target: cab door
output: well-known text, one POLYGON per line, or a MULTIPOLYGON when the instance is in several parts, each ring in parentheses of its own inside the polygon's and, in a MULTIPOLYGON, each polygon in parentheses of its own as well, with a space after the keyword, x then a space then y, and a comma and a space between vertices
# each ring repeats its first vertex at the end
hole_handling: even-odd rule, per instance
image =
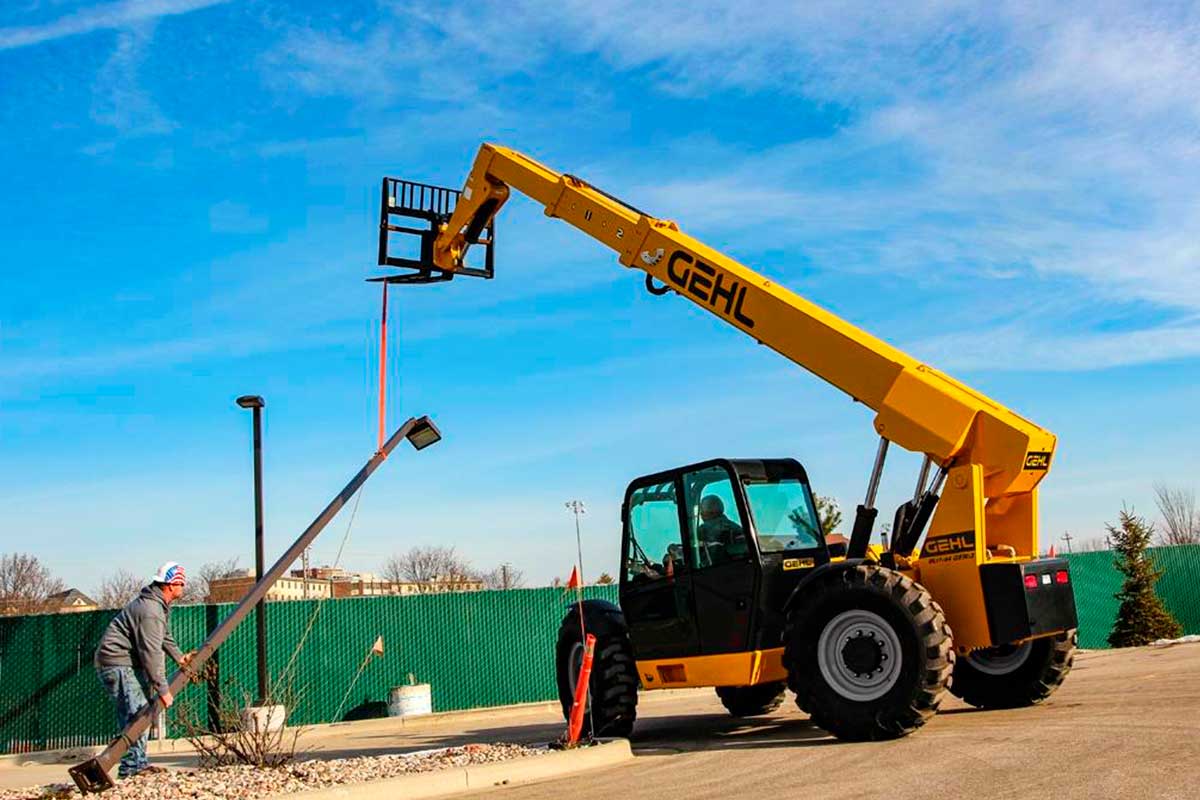
POLYGON ((677 474, 644 479, 629 486, 622 512, 624 531, 622 553, 621 605, 638 660, 684 657, 697 654, 698 648, 690 570, 683 531, 677 474))
POLYGON ((754 539, 733 473, 726 462, 717 462, 683 473, 682 480, 690 554, 697 565, 691 574, 701 653, 706 655, 747 651, 750 647, 750 635, 758 570, 758 562, 754 539))

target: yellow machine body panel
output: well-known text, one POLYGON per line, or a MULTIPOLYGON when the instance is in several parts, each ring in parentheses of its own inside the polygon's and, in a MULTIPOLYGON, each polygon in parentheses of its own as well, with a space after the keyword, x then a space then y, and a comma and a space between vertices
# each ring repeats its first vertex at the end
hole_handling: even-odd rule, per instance
POLYGON ((1038 556, 1036 488, 1051 468, 1056 436, 983 395, 680 231, 676 223, 647 215, 575 177, 559 173, 514 150, 487 143, 481 147, 449 221, 440 227, 431 255, 436 268, 450 275, 462 269, 473 235, 490 222, 509 196, 510 186, 544 205, 546 215, 562 219, 615 251, 622 265, 643 271, 662 286, 656 292, 674 291, 838 388, 875 411, 874 428, 880 436, 949 470, 949 489, 934 513, 928 538, 943 547, 943 539, 969 530, 974 535, 970 553, 939 554, 923 552, 918 562, 910 563, 945 609, 958 649, 965 651, 1002 643, 991 641, 981 604, 979 566, 1002 551, 1027 560, 1038 556))
POLYGON ((727 686, 747 686, 786 680, 787 673, 783 663, 783 648, 671 659, 644 660, 636 661, 642 687, 647 690, 677 688, 727 686))

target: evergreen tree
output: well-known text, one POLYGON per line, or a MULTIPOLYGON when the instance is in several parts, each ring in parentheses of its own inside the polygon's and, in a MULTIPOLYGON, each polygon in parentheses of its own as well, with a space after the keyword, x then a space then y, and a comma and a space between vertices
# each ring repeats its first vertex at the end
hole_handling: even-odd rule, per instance
POLYGON ((1125 647, 1145 645, 1159 639, 1175 638, 1181 635, 1181 626, 1170 614, 1154 591, 1154 585, 1162 573, 1153 566, 1145 552, 1155 531, 1153 525, 1127 509, 1122 509, 1119 527, 1107 525, 1109 543, 1116 556, 1114 564, 1125 576, 1122 588, 1115 596, 1120 602, 1117 619, 1107 641, 1114 647, 1125 647))

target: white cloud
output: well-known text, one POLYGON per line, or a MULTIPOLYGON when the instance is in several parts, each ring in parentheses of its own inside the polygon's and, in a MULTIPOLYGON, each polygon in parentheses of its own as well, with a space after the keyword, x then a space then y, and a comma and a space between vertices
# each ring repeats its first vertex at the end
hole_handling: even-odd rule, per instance
POLYGON ((945 370, 1066 371, 1098 370, 1147 363, 1200 358, 1200 323, 1192 321, 1136 330, 1077 334, 1047 334, 1021 324, 946 334, 914 343, 912 352, 945 370))
POLYGON ((228 2, 230 0, 124 0, 83 9, 43 24, 0 28, 0 50, 19 48, 96 31, 118 29, 168 16, 181 14, 228 2))
MULTIPOLYGON (((141 24, 118 34, 114 50, 99 71, 93 86, 92 118, 97 123, 114 129, 119 136, 129 137, 169 133, 176 127, 175 123, 166 117, 146 89, 141 86, 138 73, 146 50, 153 38, 153 25, 141 24)), ((89 150, 98 149, 94 144, 89 150)))
MULTIPOLYGON (((1184 319, 1200 311, 1200 63, 1200 16, 1189 7, 1112 2, 1046 6, 1010 3, 983 8, 955 1, 851 8, 839 3, 612 2, 527 0, 460 13, 407 2, 389 4, 394 16, 358 39, 308 29, 292 34, 280 74, 305 91, 391 101, 408 95, 473 104, 510 76, 532 75, 544 82, 558 55, 597 57, 621 79, 649 81, 660 91, 704 97, 723 90, 763 96, 763 103, 812 102, 842 109, 844 121, 828 137, 804 138, 758 150, 686 138, 654 151, 620 152, 588 165, 590 178, 619 175, 632 200, 733 251, 796 248, 818 273, 863 272, 905 277, 926 290, 957 281, 953 300, 986 336, 996 321, 1017 326, 1027 339, 1064 344, 1041 361, 1067 368, 1194 356, 1184 319), (996 308, 1018 306, 1022 293, 1030 302, 1054 293, 1060 314, 1005 321, 996 308), (1146 305, 1155 310, 1139 333, 1105 334, 1105 321, 1146 305), (1065 339, 1058 319, 1087 320, 1065 339)), ((783 117, 778 108, 764 105, 764 116, 783 117)))
POLYGON ((259 354, 344 343, 352 337, 343 330, 327 329, 319 330, 295 329, 285 336, 248 328, 239 330, 170 339, 156 338, 149 341, 118 341, 94 350, 67 354, 44 352, 7 356, 0 368, 0 376, 5 382, 5 389, 20 389, 23 382, 36 384, 53 378, 120 374, 130 370, 142 368, 158 368, 197 362, 212 358, 240 358, 259 354))

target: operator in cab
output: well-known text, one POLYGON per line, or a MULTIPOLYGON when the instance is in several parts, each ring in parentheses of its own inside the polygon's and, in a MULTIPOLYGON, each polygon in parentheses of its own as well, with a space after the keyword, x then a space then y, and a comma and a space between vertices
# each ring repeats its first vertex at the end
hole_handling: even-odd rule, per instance
POLYGON ((697 537, 702 559, 711 564, 742 558, 749 552, 743 527, 726 516, 723 500, 715 495, 706 495, 701 498, 699 509, 701 521, 697 529, 697 537))

